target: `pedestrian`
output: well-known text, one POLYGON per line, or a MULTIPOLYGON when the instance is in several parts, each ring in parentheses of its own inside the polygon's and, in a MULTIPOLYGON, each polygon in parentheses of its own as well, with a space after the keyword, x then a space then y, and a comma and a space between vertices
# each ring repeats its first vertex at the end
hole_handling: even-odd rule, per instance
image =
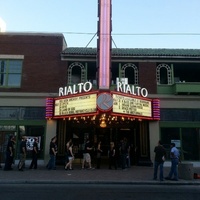
POLYGON ((178 149, 176 148, 175 143, 171 143, 171 149, 170 153, 171 163, 171 167, 170 171, 168 175, 165 179, 167 180, 171 180, 178 181, 178 165, 180 157, 180 154, 178 149))
POLYGON ((91 165, 91 153, 93 149, 93 148, 92 146, 89 138, 87 138, 85 145, 83 154, 82 169, 85 169, 86 165, 88 165, 88 169, 93 169, 91 165))
POLYGON ((165 159, 166 155, 166 151, 164 147, 163 148, 162 143, 159 139, 158 144, 154 149, 155 154, 154 167, 154 175, 153 179, 156 180, 157 180, 158 169, 160 166, 160 173, 159 177, 160 181, 163 181, 164 180, 163 175, 163 166, 165 159))
POLYGON ((125 145, 126 151, 126 161, 125 166, 126 168, 130 168, 131 166, 130 153, 130 144, 128 142, 127 138, 124 138, 124 139, 126 146, 125 145))
POLYGON ((102 152, 101 145, 101 141, 99 141, 97 147, 97 153, 96 157, 97 161, 97 169, 100 169, 101 163, 101 155, 103 151, 102 152))
POLYGON ((73 148, 73 143, 70 141, 68 145, 67 153, 68 157, 68 161, 66 165, 65 166, 65 170, 69 170, 67 169, 71 170, 74 169, 72 167, 72 163, 74 159, 73 148))
POLYGON ((68 139, 70 140, 66 143, 65 152, 65 160, 64 169, 66 165, 69 161, 68 155, 68 151, 70 144, 72 141, 72 139, 68 139))
POLYGON ((32 159, 29 169, 33 169, 31 168, 37 169, 37 165, 38 155, 39 151, 38 153, 38 138, 36 137, 35 136, 34 140, 32 152, 32 159))
POLYGON ((127 144, 127 139, 125 138, 121 140, 120 147, 120 151, 121 165, 122 170, 124 170, 126 167, 126 160, 128 151, 127 144))
POLYGON ((50 159, 47 165, 47 167, 49 170, 54 169, 52 170, 56 170, 56 161, 57 147, 56 140, 57 142, 57 138, 56 136, 52 138, 49 146, 49 151, 50 159))
POLYGON ((109 165, 109 169, 113 169, 112 168, 113 165, 116 171, 117 168, 117 164, 116 155, 116 151, 115 147, 114 142, 111 142, 110 145, 110 147, 108 151, 109 165))
POLYGON ((25 167, 26 153, 27 153, 26 140, 27 140, 26 136, 22 136, 22 139, 20 145, 20 158, 18 166, 18 170, 20 171, 24 171, 23 170, 25 167))
POLYGON ((12 170, 12 165, 14 161, 15 144, 15 136, 13 135, 12 134, 9 138, 8 143, 6 149, 6 158, 4 168, 5 171, 12 170))

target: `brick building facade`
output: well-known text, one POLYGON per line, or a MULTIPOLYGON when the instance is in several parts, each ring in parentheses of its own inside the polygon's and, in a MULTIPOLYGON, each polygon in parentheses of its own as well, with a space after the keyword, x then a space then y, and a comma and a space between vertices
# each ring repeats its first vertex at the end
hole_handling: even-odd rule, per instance
POLYGON ((105 150, 111 139, 118 141, 122 136, 126 136, 129 140, 132 147, 132 164, 151 164, 154 158, 154 147, 159 139, 163 140, 167 148, 171 141, 175 141, 180 149, 183 160, 189 160, 198 164, 200 157, 200 127, 199 123, 200 119, 200 91, 199 87, 200 81, 198 77, 200 70, 200 50, 164 49, 112 49, 111 62, 111 91, 115 90, 116 86, 116 78, 128 78, 129 83, 143 88, 147 88, 149 93, 148 97, 154 99, 160 99, 160 121, 147 120, 137 118, 133 120, 126 119, 126 125, 123 118, 118 119, 117 123, 104 129, 100 128, 98 124, 89 125, 88 121, 84 121, 81 125, 77 125, 77 119, 70 121, 64 117, 56 120, 49 120, 45 119, 46 98, 53 97, 58 97, 58 88, 88 81, 93 82, 93 90, 98 90, 98 86, 95 81, 98 79, 96 65, 96 48, 79 48, 67 47, 65 40, 62 34, 42 34, 20 33, 2 33, 0 36, 0 60, 1 64, 0 79, 0 140, 1 160, 4 160, 5 148, 9 134, 15 134, 17 138, 16 153, 16 160, 18 157, 18 144, 21 135, 27 135, 30 140, 34 137, 40 138, 40 160, 46 162, 48 159, 49 142, 54 135, 58 135, 59 152, 58 156, 63 157, 65 153, 65 143, 69 138, 73 138, 76 148, 77 154, 82 147, 86 133, 91 135, 94 141, 101 139, 105 145, 105 150), (137 156, 133 150, 138 149, 137 156), (138 156, 138 160, 134 159, 138 156))

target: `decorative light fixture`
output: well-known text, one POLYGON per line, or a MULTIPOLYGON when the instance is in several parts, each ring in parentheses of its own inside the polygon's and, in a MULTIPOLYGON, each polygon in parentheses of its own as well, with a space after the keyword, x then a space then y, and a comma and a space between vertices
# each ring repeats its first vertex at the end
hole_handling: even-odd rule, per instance
POLYGON ((107 125, 105 120, 103 119, 100 124, 100 127, 105 128, 107 125))

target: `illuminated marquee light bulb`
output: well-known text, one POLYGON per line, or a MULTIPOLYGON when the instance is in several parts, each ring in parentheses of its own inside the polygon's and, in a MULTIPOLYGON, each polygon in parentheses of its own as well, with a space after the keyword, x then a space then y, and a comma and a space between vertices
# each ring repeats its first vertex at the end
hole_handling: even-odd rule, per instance
POLYGON ((100 124, 100 127, 105 128, 107 125, 105 121, 106 120, 102 120, 100 124))

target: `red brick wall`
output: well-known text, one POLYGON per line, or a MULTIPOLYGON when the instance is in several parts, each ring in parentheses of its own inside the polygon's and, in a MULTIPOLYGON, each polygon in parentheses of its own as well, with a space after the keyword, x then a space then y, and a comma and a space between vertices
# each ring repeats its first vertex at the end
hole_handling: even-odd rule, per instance
POLYGON ((145 62, 141 62, 140 64, 139 62, 139 85, 140 87, 144 87, 148 90, 149 94, 155 94, 157 92, 156 75, 156 63, 145 62))
POLYGON ((42 34, 29 34, 24 35, 16 34, 0 34, 0 54, 15 55, 24 55, 24 59, 23 66, 21 88, 12 88, 8 89, 4 88, 0 88, 0 91, 5 92, 58 92, 58 88, 66 85, 67 79, 67 64, 65 61, 61 61, 60 54, 62 50, 63 38, 61 34, 52 35, 42 34))

